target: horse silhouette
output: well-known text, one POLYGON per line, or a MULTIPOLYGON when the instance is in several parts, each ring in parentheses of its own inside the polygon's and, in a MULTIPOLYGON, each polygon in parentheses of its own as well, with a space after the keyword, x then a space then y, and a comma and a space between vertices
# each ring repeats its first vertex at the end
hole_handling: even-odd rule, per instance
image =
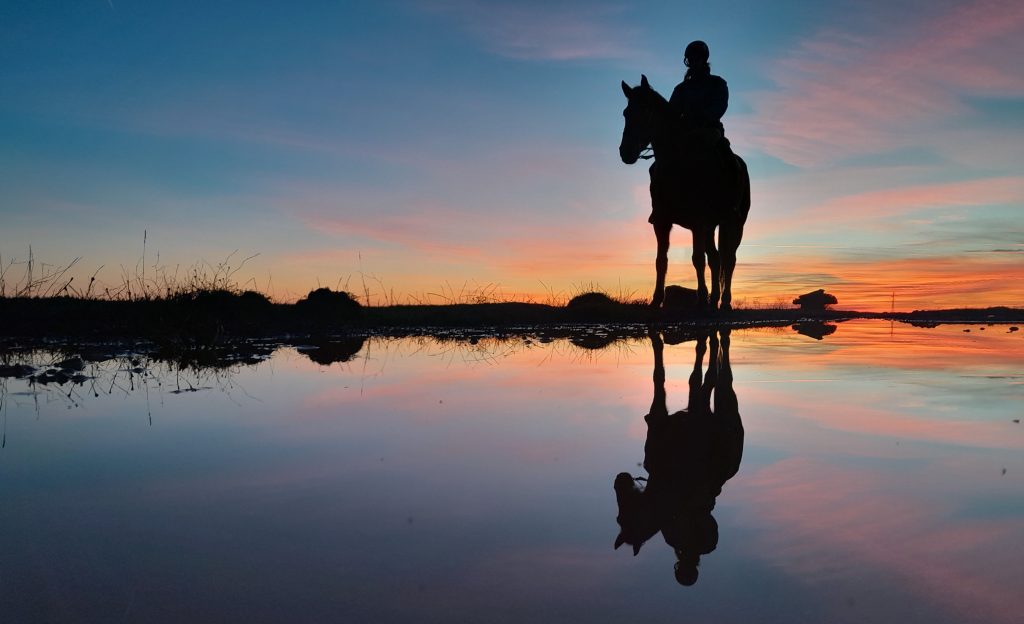
POLYGON ((718 145, 720 137, 703 129, 685 131, 678 115, 670 106, 667 100, 649 85, 646 76, 642 76, 641 85, 632 88, 623 81, 621 87, 629 103, 624 111, 625 123, 619 150, 622 162, 633 165, 649 146, 656 162, 650 167, 652 211, 650 219, 657 239, 656 284, 651 305, 658 308, 663 303, 671 230, 674 223, 692 231, 692 260, 697 276, 698 304, 717 308, 721 299, 721 310, 731 310, 731 283, 736 261, 736 254, 750 207, 750 183, 746 163, 738 156, 733 156, 736 165, 726 162, 718 145), (705 255, 711 270, 712 287, 709 295, 705 279, 705 255), (718 247, 715 243, 716 227, 718 231, 718 247))
POLYGON ((707 350, 708 336, 701 336, 697 342, 694 367, 689 379, 689 403, 687 409, 670 415, 667 408, 662 336, 652 331, 650 335, 654 358, 654 396, 649 414, 645 417, 648 427, 644 464, 648 476, 645 488, 637 484, 643 480, 623 471, 614 480, 620 530, 615 542, 615 549, 628 543, 636 556, 644 543, 659 532, 676 553, 675 576, 680 584, 687 586, 696 583, 700 557, 714 551, 718 542, 718 525, 712 514, 716 500, 725 482, 738 472, 742 456, 744 433, 733 383, 729 355, 730 340, 728 330, 721 330, 721 343, 713 332, 710 337, 711 347, 707 374, 702 378, 703 359, 707 350))

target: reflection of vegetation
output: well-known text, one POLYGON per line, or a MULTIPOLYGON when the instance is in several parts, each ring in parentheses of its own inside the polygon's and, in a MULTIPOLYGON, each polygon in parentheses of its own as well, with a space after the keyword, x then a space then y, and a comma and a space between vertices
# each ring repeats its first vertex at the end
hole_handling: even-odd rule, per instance
POLYGON ((604 349, 616 342, 617 338, 612 334, 604 332, 595 332, 571 337, 570 340, 575 346, 589 350, 599 350, 604 349))
POLYGON ((172 351, 158 348, 129 351, 114 345, 92 345, 75 349, 63 347, 59 350, 37 349, 10 349, 0 352, 0 402, 6 410, 12 396, 24 395, 31 396, 38 414, 40 403, 63 403, 72 408, 80 407, 87 399, 105 396, 128 396, 137 392, 145 393, 150 421, 152 417, 149 405, 151 390, 159 396, 217 389, 230 396, 237 390, 244 392, 234 379, 242 367, 254 365, 267 359, 274 350, 261 345, 250 345, 247 349, 236 345, 231 349, 180 349, 172 351), (9 379, 17 379, 23 389, 17 392, 9 392, 9 379))
POLYGON ((390 357, 421 355, 437 359, 443 367, 457 362, 465 365, 492 364, 517 353, 539 348, 548 352, 542 363, 559 354, 586 361, 606 352, 620 357, 621 349, 609 348, 617 345, 625 349, 643 328, 595 326, 584 328, 557 327, 492 335, 485 331, 437 330, 433 336, 411 335, 385 336, 334 336, 288 340, 240 340, 214 343, 171 341, 155 344, 99 343, 42 347, 0 347, 0 407, 5 413, 13 396, 30 396, 37 413, 40 405, 62 403, 73 409, 79 407, 90 398, 144 393, 151 421, 150 397, 215 390, 231 396, 236 393, 249 395, 235 380, 241 370, 262 364, 283 348, 291 348, 314 363, 327 366, 363 359, 363 366, 353 371, 365 379, 381 373, 390 357))
POLYGON ((837 329, 836 325, 813 320, 795 323, 792 327, 795 331, 802 335, 821 340, 826 336, 833 334, 837 329))
POLYGON ((322 340, 307 346, 298 347, 299 352, 318 364, 327 365, 338 362, 347 362, 354 358, 363 347, 366 341, 366 337, 348 337, 343 339, 333 340, 322 340))

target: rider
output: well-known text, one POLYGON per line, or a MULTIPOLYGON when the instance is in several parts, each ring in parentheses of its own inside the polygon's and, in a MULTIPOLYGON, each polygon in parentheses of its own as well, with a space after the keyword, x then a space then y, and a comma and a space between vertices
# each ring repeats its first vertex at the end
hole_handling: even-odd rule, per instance
POLYGON ((720 120, 728 108, 728 89, 726 81, 720 77, 712 74, 709 62, 709 49, 706 43, 698 40, 690 43, 685 49, 684 60, 687 69, 683 82, 676 86, 670 98, 670 103, 682 117, 684 124, 689 128, 716 128, 724 137, 724 128, 720 120))
POLYGON ((721 119, 727 109, 729 93, 726 81, 720 77, 712 74, 709 62, 709 48, 705 42, 698 40, 690 43, 685 49, 684 60, 687 70, 683 81, 674 88, 669 103, 681 116, 684 130, 704 139, 709 146, 720 154, 730 171, 735 167, 734 160, 728 139, 725 138, 723 125, 721 119))

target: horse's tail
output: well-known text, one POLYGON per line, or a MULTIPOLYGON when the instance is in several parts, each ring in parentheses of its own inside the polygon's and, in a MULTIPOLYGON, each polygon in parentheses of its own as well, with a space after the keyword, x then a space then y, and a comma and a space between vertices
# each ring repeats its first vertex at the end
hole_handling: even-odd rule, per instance
POLYGON ((744 160, 739 155, 735 155, 737 170, 736 182, 739 188, 738 201, 736 209, 741 224, 745 224, 751 205, 751 191, 749 174, 747 166, 744 160))

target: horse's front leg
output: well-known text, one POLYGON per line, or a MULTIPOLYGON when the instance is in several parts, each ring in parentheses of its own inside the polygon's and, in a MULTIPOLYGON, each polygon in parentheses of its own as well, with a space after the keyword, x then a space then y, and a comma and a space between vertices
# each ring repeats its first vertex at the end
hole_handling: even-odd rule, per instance
POLYGON ((651 303, 651 307, 659 307, 664 303, 665 284, 668 262, 668 255, 670 239, 671 224, 660 225, 656 224, 654 230, 657 241, 656 272, 656 284, 651 303))
POLYGON ((708 302, 708 290, 705 278, 705 249, 706 239, 705 228, 696 228, 692 230, 692 261, 697 277, 697 304, 698 308, 704 308, 708 302))
POLYGON ((721 260, 718 248, 715 243, 715 227, 709 227, 706 231, 706 254, 711 276, 710 309, 717 309, 721 293, 721 260))

